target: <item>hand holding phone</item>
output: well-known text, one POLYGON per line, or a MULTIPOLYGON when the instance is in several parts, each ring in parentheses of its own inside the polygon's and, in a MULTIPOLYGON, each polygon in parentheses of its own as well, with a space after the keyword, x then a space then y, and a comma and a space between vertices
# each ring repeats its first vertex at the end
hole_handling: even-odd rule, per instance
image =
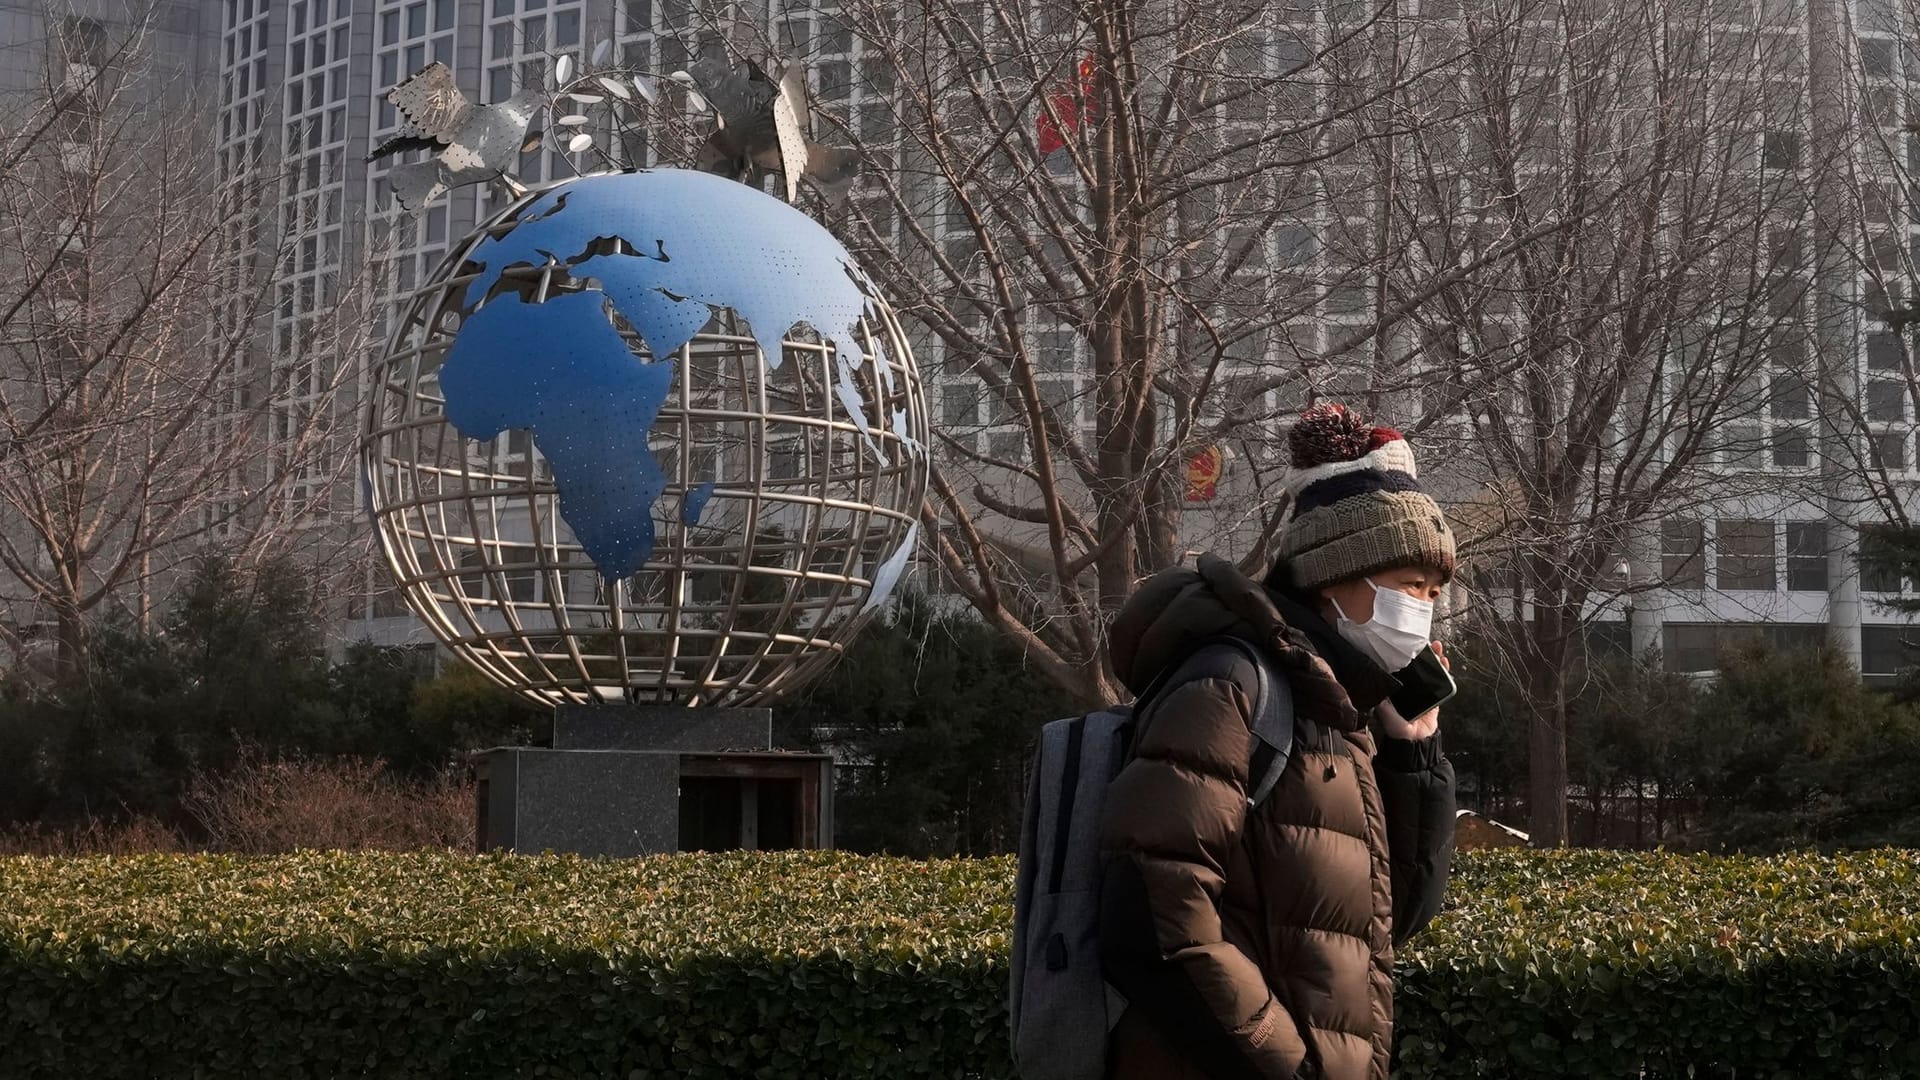
POLYGON ((1443 646, 1436 642, 1416 656, 1409 666, 1394 674, 1400 685, 1378 709, 1384 731, 1388 736, 1416 741, 1432 736, 1438 729, 1438 707, 1457 693, 1457 686, 1451 676, 1449 662, 1445 659, 1443 646))

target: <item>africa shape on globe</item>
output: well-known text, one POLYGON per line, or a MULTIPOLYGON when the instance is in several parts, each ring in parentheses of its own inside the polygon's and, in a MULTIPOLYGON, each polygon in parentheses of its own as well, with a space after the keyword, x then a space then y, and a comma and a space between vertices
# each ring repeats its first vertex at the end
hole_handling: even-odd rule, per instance
MULTIPOLYGON (((655 170, 586 177, 557 186, 527 204, 510 230, 474 246, 467 259, 480 270, 462 298, 466 316, 438 374, 447 419, 464 438, 489 441, 508 429, 526 429, 551 467, 562 513, 585 552, 608 581, 630 576, 645 564, 655 545, 654 509, 670 482, 649 446, 649 434, 675 382, 671 357, 706 327, 717 306, 744 318, 770 369, 782 363, 784 337, 802 323, 831 344, 835 359, 835 397, 871 448, 876 425, 885 425, 914 454, 922 453, 905 410, 870 417, 854 375, 867 360, 855 336, 874 296, 873 285, 831 233, 795 208, 743 184, 697 171, 655 170), (512 267, 556 267, 591 286, 534 302, 502 277, 512 267), (609 316, 614 310, 644 342, 648 355, 635 354, 609 316)), ((884 602, 911 560, 918 527, 875 573, 868 607, 884 602)), ((697 523, 715 486, 709 482, 686 491, 677 512, 688 526, 697 523)), ((893 400, 893 367, 876 362, 883 400, 893 400)))

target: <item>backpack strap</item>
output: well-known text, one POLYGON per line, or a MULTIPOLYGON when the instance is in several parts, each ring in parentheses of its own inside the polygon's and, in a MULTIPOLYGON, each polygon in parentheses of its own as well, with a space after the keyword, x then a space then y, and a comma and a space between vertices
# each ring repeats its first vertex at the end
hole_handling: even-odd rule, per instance
POLYGON ((1252 727, 1254 746, 1249 770, 1248 805, 1256 808, 1270 795, 1284 771, 1294 742, 1294 706, 1289 684, 1273 670, 1271 662, 1257 645, 1233 636, 1222 636, 1205 641, 1179 664, 1161 674, 1139 698, 1144 703, 1168 686, 1195 678, 1224 677, 1227 672, 1218 662, 1222 649, 1230 649, 1250 661, 1255 673, 1252 727))

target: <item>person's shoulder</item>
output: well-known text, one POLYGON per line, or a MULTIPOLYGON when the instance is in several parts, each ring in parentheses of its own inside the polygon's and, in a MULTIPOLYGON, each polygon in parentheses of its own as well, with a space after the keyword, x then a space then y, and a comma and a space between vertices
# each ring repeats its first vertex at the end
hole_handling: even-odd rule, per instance
POLYGON ((1171 691, 1185 685, 1209 681, 1235 686, 1250 708, 1268 690, 1272 681, 1280 677, 1271 658, 1263 655, 1261 647, 1253 642, 1223 636, 1199 642, 1169 675, 1165 690, 1171 691))

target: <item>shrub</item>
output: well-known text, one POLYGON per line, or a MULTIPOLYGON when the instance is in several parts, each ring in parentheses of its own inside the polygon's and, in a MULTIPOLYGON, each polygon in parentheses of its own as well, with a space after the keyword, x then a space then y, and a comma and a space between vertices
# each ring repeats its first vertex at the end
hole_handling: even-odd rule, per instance
POLYGON ((835 807, 837 843, 849 850, 921 857, 1006 854, 1017 848, 1028 757, 1041 724, 1085 709, 1028 666, 1020 650, 976 618, 940 613, 925 596, 908 592, 883 620, 865 630, 831 674, 779 713, 781 744, 833 751, 840 760, 835 807))
MULTIPOLYGON (((1847 658, 1829 646, 1781 649, 1756 640, 1722 650, 1715 676, 1707 682, 1618 656, 1597 656, 1581 666, 1569 707, 1569 774, 1576 788, 1570 834, 1575 844, 1666 846, 1763 854, 1785 850, 1920 845, 1920 787, 1908 781, 1920 764, 1920 700, 1904 701, 1867 685, 1847 658)), ((1522 820, 1528 719, 1524 704, 1496 664, 1465 664, 1457 675, 1462 691, 1442 714, 1448 753, 1459 778, 1462 804, 1505 820, 1522 820)), ((1463 656, 1488 656, 1490 647, 1468 639, 1459 649, 1463 656)))
POLYGON ((88 626, 89 650, 80 669, 53 678, 0 669, 0 820, 75 823, 76 830, 105 809, 184 825, 183 797, 191 777, 233 766, 249 748, 279 754, 378 759, 405 776, 429 778, 480 746, 534 742, 546 726, 546 714, 460 663, 434 678, 432 648, 352 645, 339 665, 327 666, 309 570, 281 559, 242 567, 212 556, 194 566, 153 633, 111 620, 88 626))
POLYGON ((250 854, 271 854, 307 849, 404 851, 437 848, 472 848, 474 843, 474 797, 463 771, 447 770, 427 781, 408 781, 393 776, 381 762, 350 759, 267 758, 251 751, 228 771, 194 776, 182 801, 205 832, 210 850, 250 854))
POLYGON ((253 748, 229 771, 194 774, 182 801, 195 827, 176 827, 151 816, 90 817, 68 826, 37 822, 0 826, 0 855, 17 854, 71 856, 186 852, 193 850, 253 854, 283 853, 301 849, 405 851, 473 847, 474 793, 464 768, 448 768, 423 780, 396 775, 383 762, 344 758, 270 757, 253 748))
POLYGON ((412 686, 407 721, 408 736, 418 748, 410 755, 392 754, 396 761, 443 764, 453 755, 494 746, 544 743, 551 726, 551 714, 501 687, 464 662, 455 662, 434 678, 418 681, 412 686))
POLYGON ((88 627, 89 648, 80 667, 50 680, 19 678, 17 687, 0 689, 0 748, 10 762, 0 774, 0 813, 18 819, 81 821, 105 807, 170 819, 177 813, 179 793, 191 771, 221 768, 235 758, 243 744, 339 753, 332 740, 340 721, 327 697, 320 624, 306 569, 285 558, 245 567, 211 555, 192 566, 154 634, 125 623, 101 622, 88 627))
POLYGON ((1010 864, 873 860, 833 854, 686 856, 633 860, 306 853, 283 857, 204 856, 0 861, 0 1035, 9 1077, 504 1076, 647 1077, 954 1076, 1004 1067, 1003 953, 1010 912, 1010 864))
MULTIPOLYGON (((438 1076, 1007 1078, 1004 1003, 1012 866, 1008 860, 917 862, 829 853, 679 856, 620 861, 543 857, 302 853, 286 857, 168 857, 0 860, 0 1038, 13 1076, 438 1076)), ((1920 1016, 1910 1002, 1920 983, 1920 853, 1765 859, 1571 853, 1463 853, 1452 906, 1402 959, 1399 1000, 1401 1077, 1890 1077, 1920 1072, 1920 1016)))
POLYGON ((187 843, 177 830, 151 817, 137 815, 126 819, 92 818, 77 824, 59 827, 37 822, 0 826, 0 855, 72 856, 109 854, 122 855, 181 852, 189 849, 187 843))
POLYGON ((1920 973, 1920 852, 1878 851, 1828 857, 1800 854, 1769 858, 1510 851, 1462 853, 1446 913, 1410 945, 1399 966, 1399 1077, 1887 1077, 1920 1075, 1920 1016, 1911 1003, 1920 973))
POLYGON ((1708 821, 1692 840, 1703 845, 1765 851, 1795 845, 1920 844, 1920 791, 1909 781, 1920 755, 1920 718, 1913 709, 1865 686, 1848 661, 1832 649, 1776 650, 1752 648, 1728 651, 1713 687, 1702 697, 1690 735, 1698 764, 1694 784, 1707 801, 1708 821))

